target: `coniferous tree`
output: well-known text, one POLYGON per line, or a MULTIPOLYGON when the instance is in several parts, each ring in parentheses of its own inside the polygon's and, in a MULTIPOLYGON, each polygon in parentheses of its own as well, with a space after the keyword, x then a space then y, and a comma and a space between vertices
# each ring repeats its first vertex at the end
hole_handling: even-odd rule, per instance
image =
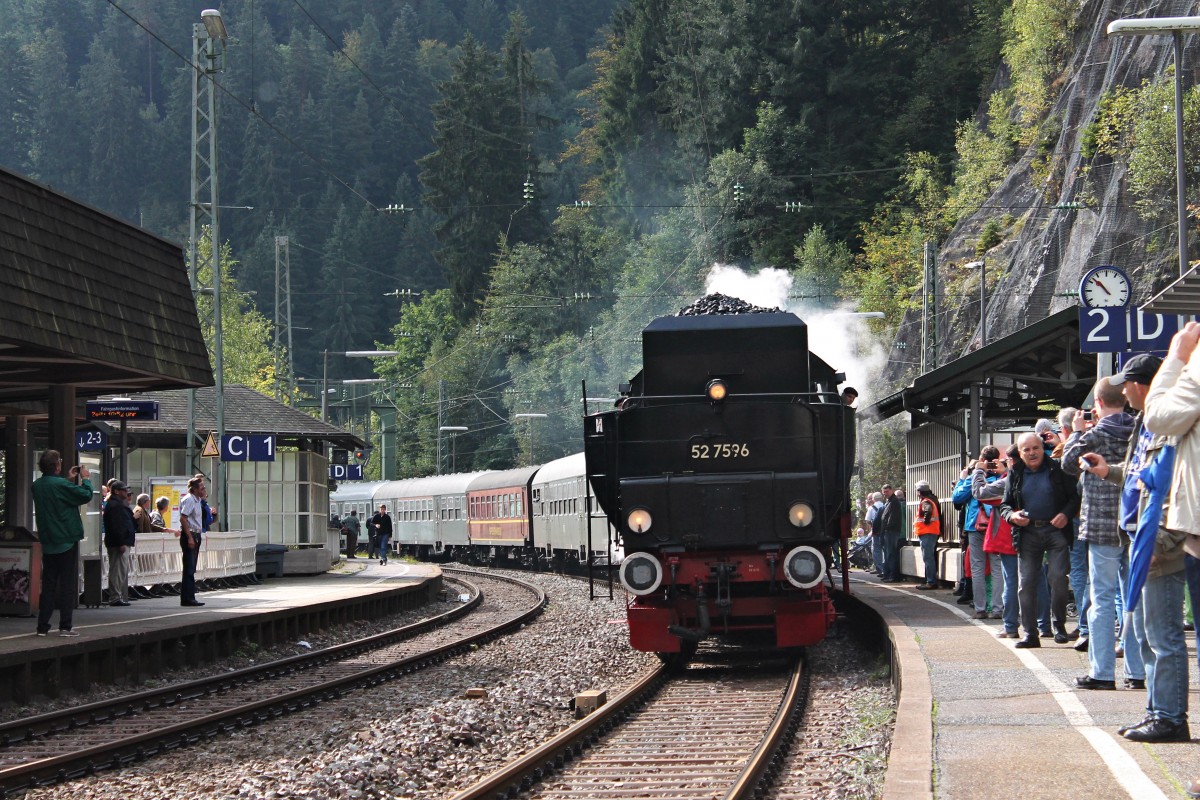
POLYGON ((441 86, 441 98, 434 106, 436 150, 421 160, 421 179, 427 190, 426 202, 438 215, 437 237, 441 246, 436 256, 444 268, 455 302, 456 313, 463 321, 470 316, 481 296, 501 238, 509 233, 522 203, 522 194, 529 148, 528 137, 520 125, 520 110, 508 79, 501 71, 498 57, 468 35, 463 41, 452 78, 441 86))

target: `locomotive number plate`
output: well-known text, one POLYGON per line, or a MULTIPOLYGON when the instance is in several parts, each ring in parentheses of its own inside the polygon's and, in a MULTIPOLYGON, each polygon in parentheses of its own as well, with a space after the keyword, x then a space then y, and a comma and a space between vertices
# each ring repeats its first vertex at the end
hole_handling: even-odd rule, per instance
POLYGON ((723 443, 721 444, 693 444, 690 451, 692 459, 709 459, 744 458, 750 455, 748 445, 744 443, 723 443))

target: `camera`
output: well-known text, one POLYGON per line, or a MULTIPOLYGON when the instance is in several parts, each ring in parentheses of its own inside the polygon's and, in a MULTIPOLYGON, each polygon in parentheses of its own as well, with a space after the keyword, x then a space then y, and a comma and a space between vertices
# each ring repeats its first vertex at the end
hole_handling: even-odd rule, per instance
POLYGON ((1083 410, 1083 417, 1084 421, 1091 422, 1093 419, 1093 414, 1091 410, 1083 410))
POLYGON ((986 462, 987 466, 987 469, 991 470, 995 470, 998 466, 998 462, 994 460, 990 460, 986 462))

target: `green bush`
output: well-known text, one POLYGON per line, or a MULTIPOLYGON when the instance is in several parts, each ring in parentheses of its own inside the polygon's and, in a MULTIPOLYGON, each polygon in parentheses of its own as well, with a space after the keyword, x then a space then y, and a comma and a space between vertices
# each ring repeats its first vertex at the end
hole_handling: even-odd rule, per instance
POLYGON ((976 255, 981 256, 993 247, 999 244, 1002 240, 1002 227, 1000 222, 997 218, 993 217, 988 219, 984 225, 979 239, 976 245, 976 255))

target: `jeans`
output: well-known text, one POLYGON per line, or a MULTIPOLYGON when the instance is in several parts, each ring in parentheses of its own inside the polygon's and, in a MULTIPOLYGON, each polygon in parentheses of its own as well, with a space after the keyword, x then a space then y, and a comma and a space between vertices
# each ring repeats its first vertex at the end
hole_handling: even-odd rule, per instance
POLYGON ((936 534, 924 534, 918 536, 924 564, 924 582, 930 586, 938 586, 937 544, 940 537, 936 534))
MULTIPOLYGON (((1190 555, 1185 555, 1185 575, 1188 594, 1190 598, 1193 610, 1193 616, 1196 621, 1200 621, 1200 600, 1200 560, 1190 555)), ((1194 626, 1198 632, 1194 632, 1194 636, 1200 637, 1200 625, 1194 626)), ((1197 662, 1200 667, 1200 645, 1197 649, 1197 662)), ((1196 638, 1199 646, 1200 638, 1196 638)))
POLYGON ((377 538, 377 544, 381 563, 386 564, 388 559, 388 551, 389 553, 388 543, 390 537, 386 534, 380 534, 377 538))
POLYGON ((1099 545, 1089 542, 1089 575, 1091 602, 1088 621, 1090 634, 1088 655, 1090 667, 1090 676, 1097 680, 1115 680, 1115 628, 1117 623, 1116 600, 1115 596, 1118 590, 1120 561, 1124 548, 1118 545, 1099 545))
POLYGON ((1005 631, 1012 635, 1018 633, 1019 617, 1018 584, 1019 567, 1017 555, 998 554, 1004 583, 1002 598, 1003 610, 1003 619, 1005 631))
POLYGON ((901 549, 904 541, 901 532, 884 532, 884 559, 883 580, 898 581, 901 577, 901 549))
POLYGON ((1087 542, 1076 538, 1073 542, 1070 552, 1070 583, 1076 606, 1078 617, 1078 627, 1080 636, 1087 638, 1089 629, 1087 616, 1090 605, 1090 596, 1088 576, 1087 542))
POLYGON ((37 623, 37 631, 44 633, 49 631, 52 614, 56 608, 60 611, 59 630, 71 630, 73 626, 73 613, 77 600, 79 547, 77 543, 67 552, 56 554, 42 554, 42 584, 39 602, 39 611, 37 623))
POLYGON ((185 535, 180 537, 180 541, 182 553, 182 573, 180 599, 183 604, 196 602, 195 572, 198 560, 199 544, 194 548, 188 546, 188 539, 185 535))
POLYGON ((871 544, 872 556, 875 567, 875 571, 882 576, 886 574, 885 570, 886 558, 882 531, 873 534, 871 544))
POLYGON ((109 603, 128 602, 129 552, 122 552, 122 547, 107 547, 107 552, 109 563, 108 577, 109 603))
POLYGON ((973 577, 973 604, 976 612, 987 611, 987 587, 984 578, 989 562, 991 567, 991 574, 993 583, 992 598, 992 610, 997 613, 1003 613, 1005 603, 998 588, 1001 575, 1001 567, 1000 554, 983 552, 984 531, 970 531, 969 536, 969 550, 970 566, 973 577))
POLYGON ((1065 630, 1065 619, 1068 596, 1067 577, 1069 559, 1067 538, 1063 532, 1046 523, 1032 523, 1024 528, 1020 536, 1020 550, 1018 556, 1020 577, 1018 594, 1021 622, 1027 637, 1037 637, 1038 595, 1038 584, 1042 582, 1042 565, 1044 557, 1048 557, 1048 576, 1053 616, 1056 626, 1065 630))
POLYGON ((1040 579, 1037 586, 1037 621, 1040 632, 1046 635, 1052 635, 1050 616, 1051 605, 1049 587, 1048 569, 1047 564, 1043 561, 1040 579))
POLYGON ((1133 613, 1133 627, 1137 641, 1141 643, 1140 652, 1144 664, 1147 689, 1147 715, 1178 724, 1186 721, 1188 706, 1188 655, 1183 626, 1182 606, 1185 589, 1185 573, 1181 571, 1170 575, 1147 578, 1140 600, 1133 613))

